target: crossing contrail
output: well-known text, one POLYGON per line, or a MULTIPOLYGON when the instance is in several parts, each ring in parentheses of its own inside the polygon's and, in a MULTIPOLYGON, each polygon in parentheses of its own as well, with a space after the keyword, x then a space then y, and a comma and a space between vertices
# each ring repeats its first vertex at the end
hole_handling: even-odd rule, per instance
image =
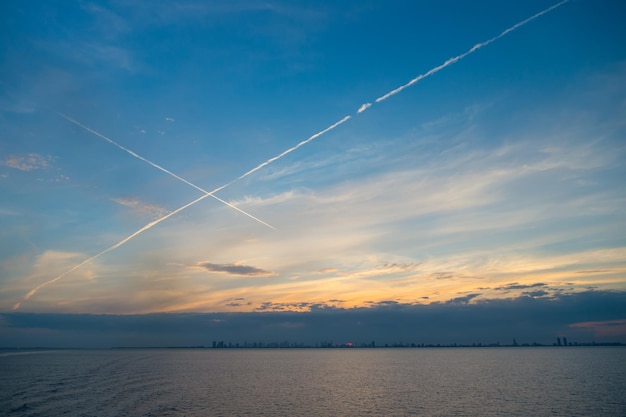
MULTIPOLYGON (((319 137, 349 120, 352 116, 348 115, 332 125, 274 157, 269 159, 230 182, 223 185, 208 193, 202 190, 205 194, 191 202, 146 225, 119 242, 75 266, 53 279, 43 283, 28 292, 21 301, 14 305, 13 310, 17 310, 21 304, 31 298, 37 291, 46 286, 54 283, 73 271, 105 254, 118 248, 140 234, 172 216, 206 198, 223 189, 246 177, 319 137)), ((531 21, 569 2, 569 0, 564 0, 512 26, 496 36, 484 42, 475 45, 465 53, 449 59, 442 64, 415 78, 403 85, 374 100, 378 103, 383 101, 425 78, 430 76, 473 53, 479 49, 490 44, 531 21)), ((357 111, 357 115, 371 107, 371 103, 365 103, 357 111)), ((135 154, 133 154, 141 159, 151 163, 135 154)), ((195 186, 180 178, 183 181, 195 187, 195 186)), ((128 152, 132 152, 124 148, 128 152)))
MULTIPOLYGON (((103 255, 118 248, 145 231, 146 231, 165 220, 206 198, 210 196, 215 198, 214 193, 222 190, 240 180, 250 175, 254 172, 263 167, 292 152, 307 143, 335 128, 351 118, 347 116, 338 122, 304 140, 297 145, 262 163, 238 177, 234 180, 215 189, 209 192, 203 191, 204 195, 184 205, 156 220, 149 223, 117 243, 78 264, 54 278, 39 285, 31 290, 17 303, 13 306, 13 310, 19 309, 22 303, 28 300, 41 289, 58 281, 70 273, 91 262, 103 255)), ((120 147, 122 146, 105 137, 103 138, 120 147)), ((135 154, 133 153, 136 156, 152 165, 156 165, 135 154)), ((88 128, 87 129, 100 137, 104 137, 88 128)), ((180 177, 179 179, 195 187, 180 177)), ((127 152, 133 152, 124 148, 127 152)))
POLYGON ((265 222, 230 203, 214 195, 215 191, 209 192, 159 165, 145 158, 104 135, 68 116, 62 113, 57 113, 62 117, 68 121, 99 137, 112 144, 134 157, 147 163, 152 166, 185 183, 205 194, 209 194, 213 198, 222 203, 234 209, 247 216, 268 227, 275 230, 275 227, 265 222))

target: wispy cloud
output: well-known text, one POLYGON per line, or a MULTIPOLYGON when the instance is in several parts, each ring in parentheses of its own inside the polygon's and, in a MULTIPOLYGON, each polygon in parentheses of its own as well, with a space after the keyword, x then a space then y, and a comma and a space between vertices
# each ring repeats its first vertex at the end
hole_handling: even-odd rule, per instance
POLYGON ((123 35, 131 31, 132 27, 128 21, 110 9, 104 7, 91 2, 80 4, 81 9, 94 17, 94 23, 93 25, 98 31, 101 36, 107 39, 114 40, 123 35))
POLYGON ((104 67, 123 70, 129 73, 134 73, 141 68, 141 63, 137 61, 136 57, 133 51, 127 48, 110 43, 105 43, 98 39, 94 39, 90 40, 58 41, 41 40, 36 43, 40 49, 50 51, 59 56, 83 67, 100 70, 104 67))
POLYGON ((10 155, 4 158, 2 165, 23 171, 30 171, 34 170, 47 169, 52 167, 52 161, 55 159, 51 156, 45 156, 35 153, 31 153, 29 154, 24 154, 10 155))
MULTIPOLYGON (((29 298, 41 288, 47 285, 48 280, 46 280, 47 276, 56 271, 63 270, 68 268, 84 255, 77 252, 72 252, 51 250, 47 250, 35 257, 25 256, 20 258, 20 265, 14 265, 17 270, 25 269, 30 271, 27 274, 19 278, 19 287, 25 284, 34 286, 34 293, 26 296, 29 298)), ((90 278, 94 276, 94 268, 83 271, 83 278, 90 278)), ((18 285, 17 281, 14 286, 18 285)))
POLYGON ((157 205, 145 203, 136 198, 132 197, 118 197, 111 200, 123 206, 128 207, 139 213, 144 213, 156 218, 164 216, 168 210, 157 205))

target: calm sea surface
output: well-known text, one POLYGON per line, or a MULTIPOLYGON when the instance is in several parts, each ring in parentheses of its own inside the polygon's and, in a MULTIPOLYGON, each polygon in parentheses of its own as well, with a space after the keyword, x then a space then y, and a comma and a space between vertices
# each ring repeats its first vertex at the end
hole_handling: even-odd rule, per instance
POLYGON ((15 416, 375 416, 395 416, 414 415, 439 416, 626 416, 626 347, 595 347, 547 348, 481 348, 387 349, 255 349, 235 350, 194 349, 112 350, 78 350, 0 353, 0 415, 15 416))

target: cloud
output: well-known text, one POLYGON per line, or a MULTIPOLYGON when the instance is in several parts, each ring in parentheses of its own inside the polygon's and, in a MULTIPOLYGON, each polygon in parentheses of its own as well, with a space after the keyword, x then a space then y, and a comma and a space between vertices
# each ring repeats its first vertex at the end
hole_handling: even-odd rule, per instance
POLYGON ((449 304, 468 304, 473 299, 480 296, 482 294, 478 293, 472 293, 474 294, 469 294, 465 296, 454 298, 446 302, 449 304))
POLYGON ((102 42, 100 37, 97 39, 86 39, 78 41, 60 41, 40 40, 37 42, 40 49, 46 49, 75 63, 83 67, 91 69, 95 71, 101 71, 106 68, 111 68, 120 69, 130 73, 135 73, 142 65, 137 61, 133 51, 116 45, 102 42))
POLYGON ((551 294, 550 293, 544 290, 539 290, 535 291, 528 291, 522 292, 522 294, 531 297, 543 297, 548 296, 551 294))
POLYGON ((225 305, 229 307, 239 307, 248 306, 252 304, 251 302, 244 303, 235 301, 235 302, 226 303, 225 305))
POLYGON ((111 200, 117 203, 126 207, 135 208, 140 205, 140 203, 138 199, 134 198, 121 197, 119 198, 114 198, 111 200))
MULTIPOLYGON (((445 223, 435 225, 443 234, 484 230, 507 230, 525 223, 530 224, 562 212, 565 194, 558 205, 552 197, 538 192, 528 195, 526 204, 505 211, 499 208, 512 199, 521 197, 511 195, 511 190, 529 187, 541 183, 548 185, 560 180, 561 193, 578 191, 574 186, 566 188, 558 176, 559 172, 583 176, 606 163, 606 153, 583 144, 570 144, 569 149, 547 152, 537 150, 537 144, 530 141, 520 141, 516 154, 508 152, 506 144, 494 149, 449 152, 442 158, 440 152, 420 151, 425 163, 405 168, 402 164, 403 155, 394 154, 392 149, 386 156, 386 164, 395 168, 380 172, 375 166, 359 179, 356 163, 362 165, 369 156, 345 153, 338 167, 352 167, 351 179, 317 190, 296 187, 261 198, 248 196, 241 200, 242 204, 260 206, 284 204, 317 205, 322 210, 310 216, 319 216, 327 214, 337 218, 336 210, 329 212, 339 204, 351 215, 349 221, 376 221, 381 224, 394 223, 435 213, 440 217, 465 211, 459 219, 452 217, 445 223), (585 160, 596 160, 593 164, 578 163, 585 160), (476 216, 474 221, 467 221, 469 216, 476 216), (527 154, 520 162, 520 154, 527 154), (541 207, 540 203, 552 205, 541 207)), ((314 178, 328 174, 332 169, 316 160, 309 164, 299 161, 296 166, 303 176, 314 178)), ((600 204, 600 199, 608 198, 599 195, 588 201, 581 201, 578 193, 578 200, 570 202, 583 206, 600 204)), ((433 229, 434 223, 427 226, 426 231, 433 229)), ((404 154, 412 152, 403 147, 404 154)))
POLYGON ((35 153, 31 153, 26 155, 9 155, 2 161, 2 165, 23 171, 28 171, 51 168, 51 162, 55 159, 51 156, 45 156, 35 153))
MULTIPOLYGON (((30 256, 20 257, 19 263, 23 265, 16 265, 16 269, 28 270, 29 272, 19 277, 12 285, 14 291, 3 294, 5 296, 0 298, 0 302, 8 307, 8 303, 14 302, 17 295, 16 290, 24 286, 35 286, 19 301, 12 306, 15 309, 19 308, 20 304, 26 301, 42 288, 57 281, 59 279, 49 280, 50 275, 67 268, 85 256, 81 253, 48 250, 32 258, 30 256)), ((93 264, 92 268, 82 271, 82 278, 91 279, 95 276, 94 270, 98 267, 93 264)), ((44 296, 42 301, 44 305, 50 301, 44 296)), ((70 299, 74 295, 69 295, 70 299)))
POLYGON ((422 264, 414 262, 408 263, 397 263, 387 263, 377 266, 376 270, 382 273, 389 273, 409 271, 413 271, 417 269, 422 264))
POLYGON ((111 200, 123 206, 133 209, 135 212, 149 215, 150 217, 159 218, 163 216, 167 213, 166 209, 156 205, 152 204, 142 203, 139 199, 132 197, 118 197, 111 200))
POLYGON ((343 300, 332 299, 326 302, 310 302, 306 301, 296 302, 270 302, 272 301, 262 302, 256 309, 256 311, 294 312, 309 312, 329 310, 338 309, 337 304, 342 304, 343 300))
POLYGON ((124 18, 110 10, 94 3, 81 3, 80 8, 94 17, 92 27, 98 30, 99 34, 106 39, 114 40, 131 31, 131 26, 124 18))
POLYGON ((503 286, 497 287, 496 286, 495 290, 500 290, 504 291, 513 290, 526 289, 540 287, 544 287, 548 284, 543 283, 523 284, 514 283, 503 286))
POLYGON ((70 177, 62 174, 59 174, 59 175, 55 177, 43 178, 37 178, 37 181, 41 182, 50 183, 57 183, 67 181, 71 178, 70 177))
POLYGON ((13 313, 0 314, 0 345, 10 347, 27 346, 74 347, 148 346, 211 346, 213 340, 240 343, 250 341, 267 343, 287 340, 298 343, 317 344, 324 340, 331 340, 336 343, 370 344, 373 339, 378 347, 387 343, 464 343, 496 343, 509 344, 515 339, 520 343, 533 343, 554 344, 557 337, 567 337, 570 342, 626 342, 626 292, 611 292, 589 291, 583 293, 561 296, 554 299, 523 297, 500 300, 483 300, 471 303, 402 304, 392 300, 359 308, 341 308, 325 303, 294 302, 289 305, 269 302, 263 304, 260 313, 193 313, 132 315, 52 314, 13 313), (309 312, 280 311, 282 306, 288 311, 292 306, 309 307, 309 312))
POLYGON ((174 122, 175 120, 175 119, 170 117, 166 117, 165 120, 169 122, 174 122))
POLYGON ((201 262, 196 265, 205 269, 212 272, 224 273, 232 275, 247 276, 262 277, 266 277, 274 275, 273 273, 262 269, 251 266, 246 265, 234 264, 216 264, 208 262, 201 262))

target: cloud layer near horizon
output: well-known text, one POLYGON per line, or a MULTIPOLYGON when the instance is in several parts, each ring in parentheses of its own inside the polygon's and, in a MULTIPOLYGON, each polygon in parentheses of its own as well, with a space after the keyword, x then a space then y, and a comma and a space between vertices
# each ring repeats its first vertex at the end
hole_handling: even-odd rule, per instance
POLYGON ((626 292, 589 291, 580 293, 540 299, 525 296, 511 299, 487 300, 474 304, 468 304, 465 299, 427 305, 412 305, 390 302, 375 303, 370 306, 351 309, 337 308, 330 305, 317 305, 308 313, 282 312, 121 315, 50 314, 15 313, 0 314, 0 347, 32 346, 62 347, 165 346, 212 346, 212 341, 223 341, 234 344, 284 342, 318 345, 325 341, 341 344, 349 342, 370 345, 373 340, 379 346, 396 343, 411 344, 492 343, 511 344, 514 338, 519 344, 535 342, 545 344, 555 343, 557 337, 566 337, 571 343, 610 342, 626 342, 626 292))

